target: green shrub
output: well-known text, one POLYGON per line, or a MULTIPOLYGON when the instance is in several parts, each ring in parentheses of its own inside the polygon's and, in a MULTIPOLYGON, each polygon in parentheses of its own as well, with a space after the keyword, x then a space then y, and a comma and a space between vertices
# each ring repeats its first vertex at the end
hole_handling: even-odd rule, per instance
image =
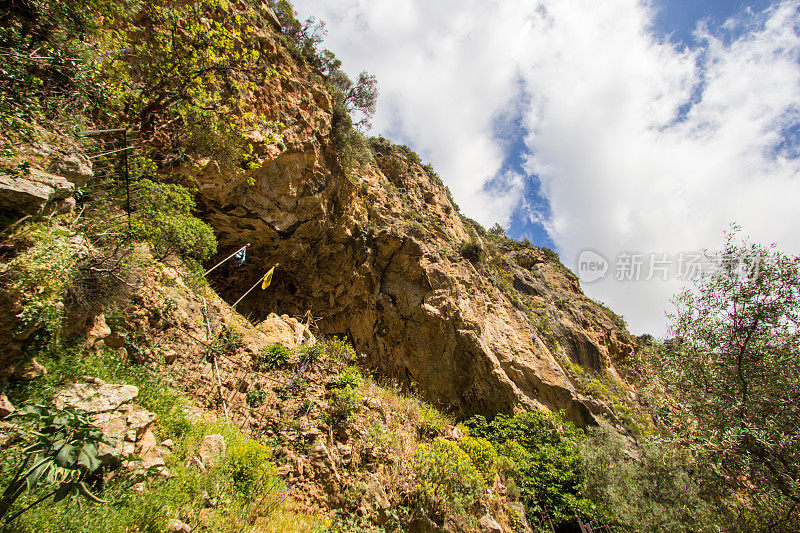
POLYGON ((307 381, 303 378, 298 376, 290 381, 289 383, 278 389, 277 393, 280 399, 285 400, 295 396, 307 387, 307 381))
POLYGON ((234 327, 228 326, 223 326, 216 338, 212 344, 212 349, 219 353, 226 355, 234 354, 237 350, 243 346, 243 337, 241 332, 234 327))
POLYGON ((500 414, 490 423, 480 416, 473 417, 465 422, 472 436, 484 438, 505 452, 515 455, 515 481, 520 490, 522 500, 530 517, 540 517, 549 516, 556 524, 569 522, 577 516, 587 519, 597 518, 601 514, 596 506, 585 494, 584 479, 580 470, 580 447, 585 438, 584 432, 562 418, 559 413, 549 414, 535 410, 511 416, 500 414), (525 454, 520 453, 515 445, 506 444, 510 439, 524 450, 525 454))
POLYGON ((164 258, 174 253, 198 260, 205 260, 216 252, 217 243, 212 227, 192 215, 195 205, 194 199, 186 188, 175 184, 156 183, 145 178, 139 182, 135 192, 136 202, 135 215, 132 219, 132 238, 149 242, 157 256, 164 258))
POLYGON ((318 341, 313 344, 304 343, 300 348, 301 357, 300 358, 300 362, 310 367, 316 364, 326 353, 325 346, 322 341, 318 341))
POLYGON ((264 371, 276 369, 285 365, 292 353, 290 349, 278 343, 265 347, 260 350, 254 363, 254 369, 257 371, 264 371))
POLYGON ((475 467, 481 474, 484 480, 488 483, 492 483, 497 470, 498 454, 493 445, 486 439, 479 437, 475 437, 465 436, 458 441, 459 446, 469 457, 475 467))
POLYGON ((266 399, 266 391, 263 390, 257 387, 252 387, 254 388, 249 389, 246 396, 246 402, 249 407, 253 408, 257 408, 263 405, 266 399))
POLYGON ((0 525, 4 529, 18 516, 46 499, 35 500, 33 504, 21 506, 9 516, 17 499, 25 493, 31 493, 38 484, 57 485, 50 495, 57 502, 67 497, 83 496, 92 501, 99 502, 96 496, 90 493, 85 484, 89 476, 102 466, 97 447, 102 443, 109 444, 101 430, 90 422, 86 412, 72 409, 61 410, 35 405, 28 405, 10 415, 12 419, 21 419, 33 422, 35 443, 25 448, 22 463, 0 498, 0 525))
POLYGON ((467 522, 471 522, 470 516, 486 489, 486 485, 481 475, 472 463, 469 457, 456 443, 438 437, 430 444, 420 446, 413 456, 414 494, 419 510, 427 516, 441 520, 449 514, 467 522))
POLYGON ((612 399, 613 395, 610 389, 603 383, 597 379, 591 379, 584 387, 584 391, 589 394, 599 399, 603 400, 607 400, 612 399))
POLYGON ((17 326, 18 331, 44 328, 56 344, 59 340, 64 313, 64 298, 66 289, 77 274, 78 259, 76 253, 69 243, 68 235, 44 223, 31 226, 28 232, 28 236, 35 244, 21 253, 2 268, 2 274, 11 277, 10 290, 12 297, 20 301, 23 310, 17 315, 19 320, 17 326))
POLYGON ((359 369, 356 367, 349 367, 341 372, 336 376, 329 380, 326 386, 329 389, 334 389, 349 388, 358 389, 361 385, 363 381, 361 377, 359 369))
POLYGON ((326 354, 333 359, 349 364, 353 363, 358 359, 355 351, 348 341, 347 337, 341 337, 333 336, 332 338, 318 342, 326 354))
POLYGON ((348 387, 345 388, 333 389, 328 393, 328 407, 326 411, 326 419, 335 423, 340 423, 344 421, 353 413, 358 410, 362 400, 360 390, 348 387))
POLYGON ((271 456, 271 452, 269 448, 260 442, 247 438, 237 432, 228 436, 225 457, 221 467, 228 475, 235 485, 237 490, 244 491, 254 496, 258 495, 258 488, 263 482, 267 475, 273 471, 272 465, 268 462, 271 456))
POLYGON ((460 255, 474 264, 480 263, 484 255, 483 247, 477 241, 472 241, 468 242, 464 242, 459 245, 459 250, 460 255))
POLYGON ((645 440, 633 451, 622 435, 610 425, 602 424, 588 430, 588 439, 581 448, 581 469, 586 482, 587 494, 604 507, 611 516, 614 524, 625 531, 759 531, 760 527, 747 527, 734 523, 724 524, 724 512, 703 489, 705 473, 684 450, 672 443, 654 440, 645 440))
POLYGON ((326 418, 333 422, 341 422, 345 420, 354 412, 359 408, 362 400, 360 389, 362 383, 362 379, 358 370, 355 366, 346 369, 330 380, 326 385, 328 389, 328 407, 326 411, 326 418))
POLYGON ((421 417, 419 431, 421 437, 425 438, 432 439, 440 435, 446 421, 444 417, 438 410, 431 406, 420 401, 420 413, 421 417))

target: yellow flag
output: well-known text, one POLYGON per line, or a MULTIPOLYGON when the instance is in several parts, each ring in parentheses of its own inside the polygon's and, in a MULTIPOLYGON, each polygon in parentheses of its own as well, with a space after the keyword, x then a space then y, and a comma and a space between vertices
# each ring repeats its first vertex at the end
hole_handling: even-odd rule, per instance
POLYGON ((263 279, 262 286, 261 284, 262 289, 265 289, 270 285, 275 267, 273 266, 265 275, 263 279))

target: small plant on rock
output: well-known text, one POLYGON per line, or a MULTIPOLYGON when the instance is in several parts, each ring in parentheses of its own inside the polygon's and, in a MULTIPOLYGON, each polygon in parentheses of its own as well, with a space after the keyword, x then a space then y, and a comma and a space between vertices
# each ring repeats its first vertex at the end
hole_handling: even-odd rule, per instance
POLYGON ((241 331, 240 333, 235 327, 223 326, 220 332, 212 345, 213 350, 224 355, 231 355, 237 351, 243 344, 241 331))
POLYGON ((283 345, 275 343, 260 350, 254 364, 255 371, 264 371, 276 369, 285 365, 291 355, 291 350, 283 345))
POLYGON ((341 422, 348 418, 351 414, 357 410, 362 400, 361 394, 359 389, 362 383, 362 379, 358 370, 356 367, 350 367, 331 379, 326 386, 329 390, 328 394, 329 404, 326 414, 326 418, 333 422, 341 422))
POLYGON ((459 247, 459 251, 460 255, 474 264, 480 263, 483 257, 484 253, 483 247, 476 241, 462 242, 459 247))
POLYGON ((265 403, 266 397, 266 391, 258 387, 254 387, 247 391, 246 400, 248 406, 255 409, 261 406, 265 403))

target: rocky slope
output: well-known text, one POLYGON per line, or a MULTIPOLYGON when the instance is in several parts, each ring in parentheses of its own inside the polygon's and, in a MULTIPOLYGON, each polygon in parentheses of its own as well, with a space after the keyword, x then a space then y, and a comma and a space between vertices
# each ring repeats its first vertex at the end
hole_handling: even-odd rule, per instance
POLYGON ((490 235, 460 214, 440 180, 413 153, 380 140, 373 142, 374 162, 359 169, 343 169, 331 141, 332 105, 330 96, 320 79, 272 38, 264 38, 262 47, 283 74, 255 92, 250 101, 255 110, 286 125, 282 143, 270 144, 254 133, 258 168, 232 176, 211 159, 173 170, 171 176, 195 187, 202 217, 215 228, 220 246, 217 261, 249 241, 248 260, 243 267, 228 264, 212 274, 215 289, 232 303, 274 264, 279 264, 269 290, 253 292, 236 309, 257 321, 272 312, 301 316, 310 310, 322 332, 347 336, 363 359, 363 364, 420 391, 429 402, 458 413, 490 414, 532 408, 565 409, 569 418, 582 425, 609 408, 583 395, 569 371, 570 362, 592 372, 604 372, 618 380, 614 366, 634 351, 635 343, 618 319, 582 294, 577 278, 548 250, 490 235), (465 258, 463 243, 468 243, 484 257, 465 258))

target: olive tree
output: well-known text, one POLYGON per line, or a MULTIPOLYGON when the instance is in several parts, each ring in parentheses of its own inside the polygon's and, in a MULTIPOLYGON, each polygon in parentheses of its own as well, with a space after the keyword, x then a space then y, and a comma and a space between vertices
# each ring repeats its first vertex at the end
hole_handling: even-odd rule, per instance
POLYGON ((661 373, 690 422, 686 432, 699 455, 717 473, 722 485, 739 493, 762 494, 774 501, 781 500, 790 517, 800 503, 800 308, 800 258, 781 253, 775 246, 765 246, 737 239, 735 230, 727 234, 726 243, 713 272, 704 273, 693 286, 675 296, 671 343, 660 357, 661 373))

